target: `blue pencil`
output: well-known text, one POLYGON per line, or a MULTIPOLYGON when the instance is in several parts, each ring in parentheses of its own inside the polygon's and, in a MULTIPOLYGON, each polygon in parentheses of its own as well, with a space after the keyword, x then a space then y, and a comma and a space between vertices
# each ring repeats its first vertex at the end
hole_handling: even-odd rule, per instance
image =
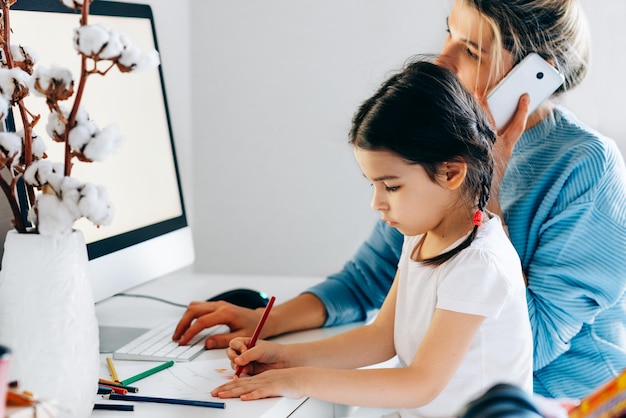
POLYGON ((113 393, 104 396, 111 400, 120 400, 141 402, 145 402, 169 404, 183 405, 204 407, 224 409, 226 404, 223 402, 215 402, 192 400, 180 399, 166 398, 131 395, 123 395, 113 393))
POLYGON ((95 404, 93 408, 95 410, 102 410, 123 411, 134 411, 134 405, 116 404, 95 404))
POLYGON ((97 394, 109 394, 113 392, 113 391, 111 388, 99 385, 98 387, 97 394))

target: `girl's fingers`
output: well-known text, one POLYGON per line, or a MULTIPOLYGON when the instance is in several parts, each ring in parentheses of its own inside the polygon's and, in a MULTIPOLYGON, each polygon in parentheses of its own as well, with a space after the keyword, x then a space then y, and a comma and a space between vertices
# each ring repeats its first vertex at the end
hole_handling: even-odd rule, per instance
POLYGON ((273 396, 269 391, 265 390, 262 382, 258 382, 256 379, 244 377, 245 378, 237 378, 214 389, 211 393, 212 396, 222 398, 240 398, 243 400, 249 400, 260 399, 273 396))

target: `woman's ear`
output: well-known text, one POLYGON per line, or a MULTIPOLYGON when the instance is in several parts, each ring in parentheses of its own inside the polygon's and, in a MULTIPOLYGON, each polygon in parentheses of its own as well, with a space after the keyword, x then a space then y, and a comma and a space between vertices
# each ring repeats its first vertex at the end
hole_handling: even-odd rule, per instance
POLYGON ((464 180, 467 173, 467 163, 463 161, 444 162, 442 167, 444 176, 445 187, 451 190, 454 190, 461 186, 464 180))

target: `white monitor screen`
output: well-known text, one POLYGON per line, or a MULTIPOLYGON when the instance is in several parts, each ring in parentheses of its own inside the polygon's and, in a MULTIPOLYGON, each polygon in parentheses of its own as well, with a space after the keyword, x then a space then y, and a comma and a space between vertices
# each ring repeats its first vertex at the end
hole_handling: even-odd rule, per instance
MULTIPOLYGON (((115 208, 112 225, 97 227, 87 220, 79 220, 74 227, 83 231, 87 242, 90 263, 98 266, 93 268, 95 300, 100 300, 113 294, 191 263, 194 256, 189 231, 184 232, 185 245, 168 243, 165 237, 172 234, 181 238, 181 230, 188 229, 181 189, 161 69, 157 68, 134 73, 122 73, 115 67, 104 76, 93 75, 88 78, 82 104, 92 120, 101 128, 111 123, 118 125, 125 139, 118 151, 103 162, 85 163, 74 160, 72 175, 81 181, 104 185, 115 208), (131 251, 121 266, 119 260, 103 258, 126 249, 131 251), (156 248, 147 247, 146 242, 156 238, 159 244, 156 248), (181 246, 188 254, 176 255, 174 245, 181 246), (158 265, 163 258, 172 258, 162 270, 158 265)), ((80 68, 80 59, 73 46, 74 31, 79 25, 80 16, 77 11, 67 8, 58 0, 20 0, 11 9, 12 44, 20 44, 32 48, 38 56, 37 66, 59 65, 70 69, 77 82, 80 68)), ((88 23, 102 23, 109 28, 126 35, 134 45, 145 51, 157 49, 156 34, 151 10, 148 5, 102 1, 93 1, 88 23)), ((28 110, 43 117, 33 131, 46 140, 48 159, 62 162, 63 146, 50 140, 46 133, 45 126, 49 112, 43 98, 32 95, 25 100, 28 110)), ((21 123, 17 117, 15 122, 19 130, 21 123)), ((74 102, 72 97, 67 104, 68 108, 74 102)))

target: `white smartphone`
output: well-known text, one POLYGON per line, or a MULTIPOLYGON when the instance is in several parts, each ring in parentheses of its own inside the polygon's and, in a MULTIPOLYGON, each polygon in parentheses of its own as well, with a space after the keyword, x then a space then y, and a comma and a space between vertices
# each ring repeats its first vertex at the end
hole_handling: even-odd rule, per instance
POLYGON ((564 77, 549 63, 536 53, 530 53, 521 61, 492 89, 488 95, 487 101, 497 129, 504 127, 510 122, 518 106, 519 99, 524 93, 528 93, 530 97, 529 114, 533 113, 540 104, 554 93, 564 83, 564 77))

